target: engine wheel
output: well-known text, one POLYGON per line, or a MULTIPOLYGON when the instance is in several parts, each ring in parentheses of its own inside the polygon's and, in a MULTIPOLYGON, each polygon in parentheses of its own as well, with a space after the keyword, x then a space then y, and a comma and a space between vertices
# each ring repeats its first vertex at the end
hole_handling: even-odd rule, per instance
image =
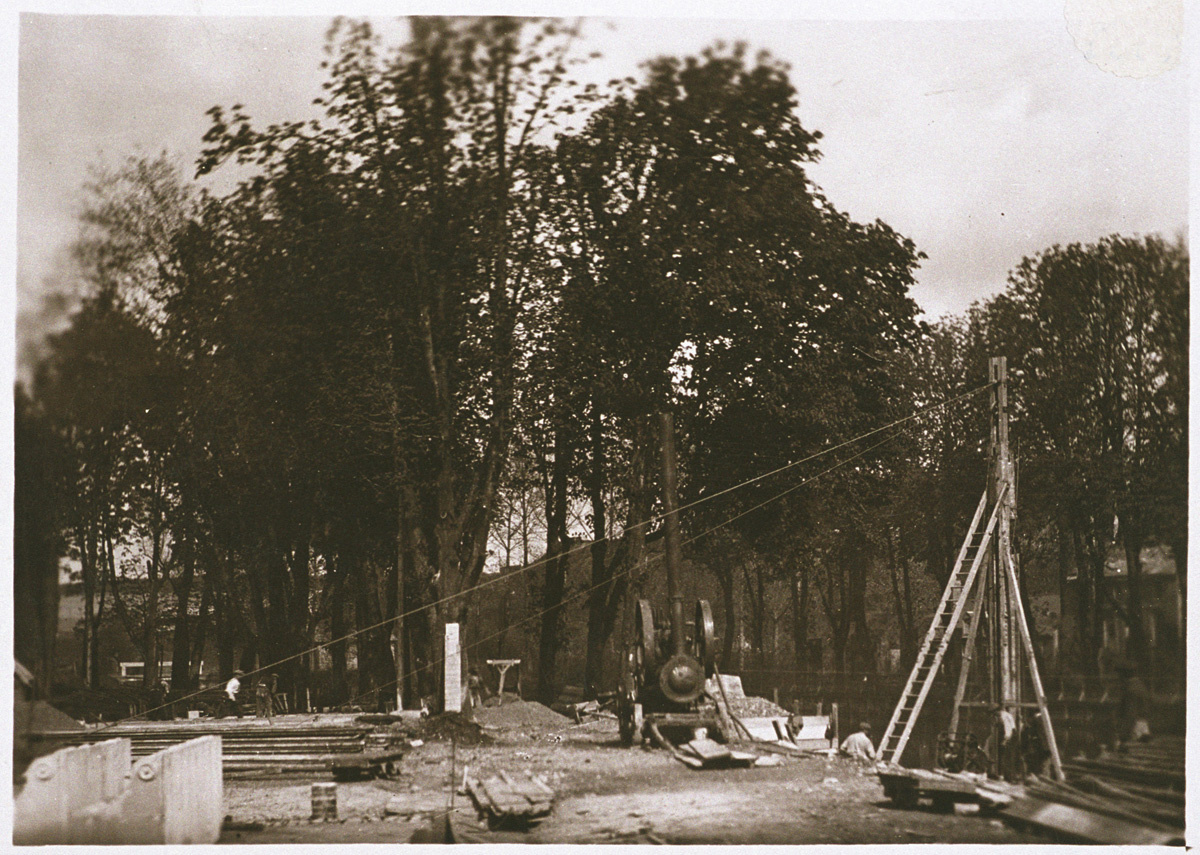
POLYGON ((715 632, 715 625, 710 604, 706 599, 697 600, 695 612, 695 639, 694 643, 696 659, 701 663, 705 678, 712 677, 715 672, 715 658, 717 646, 715 632))

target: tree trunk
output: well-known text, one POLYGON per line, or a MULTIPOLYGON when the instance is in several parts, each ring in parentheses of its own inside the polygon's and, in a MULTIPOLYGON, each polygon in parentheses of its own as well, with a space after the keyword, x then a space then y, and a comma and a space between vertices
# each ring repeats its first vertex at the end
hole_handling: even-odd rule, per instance
POLYGON ((349 625, 346 619, 347 599, 346 595, 348 586, 345 581, 345 549, 340 549, 333 561, 333 576, 329 581, 330 587, 330 635, 333 640, 329 648, 331 663, 331 680, 332 684, 330 702, 334 705, 341 705, 347 701, 349 690, 347 679, 347 655, 348 641, 345 637, 349 631, 349 625))
POLYGON ((605 614, 612 588, 611 569, 607 566, 606 513, 603 489, 605 481, 605 469, 602 424, 598 410, 593 408, 591 428, 591 470, 589 482, 589 496, 592 512, 593 542, 590 549, 592 590, 588 599, 587 648, 585 669, 585 697, 592 700, 598 695, 603 678, 603 655, 607 640, 605 614))
POLYGON ((543 596, 538 668, 538 696, 542 703, 549 704, 554 702, 560 682, 556 666, 557 653, 561 638, 561 615, 567 567, 570 557, 566 555, 567 543, 567 481, 569 466, 569 453, 564 433, 561 428, 555 432, 553 469, 547 497, 548 545, 543 596))
POLYGON ((343 556, 347 563, 347 570, 353 593, 356 635, 355 640, 357 655, 357 683, 354 695, 361 701, 371 695, 375 687, 375 678, 377 670, 375 660, 377 651, 372 636, 375 631, 366 628, 377 623, 379 619, 377 606, 367 578, 368 574, 361 558, 356 551, 343 556))
MULTIPOLYGON (((309 567, 311 547, 311 519, 308 512, 309 508, 305 507, 294 524, 293 539, 287 554, 287 571, 291 595, 285 599, 287 610, 285 617, 287 623, 288 655, 310 648, 312 639, 308 631, 310 624, 310 606, 309 601, 311 584, 309 567)), ((298 679, 296 690, 298 698, 307 696, 311 675, 311 657, 305 655, 299 659, 295 672, 298 679)), ((304 501, 309 501, 312 497, 305 492, 304 501)))
POLYGON ((411 592, 418 588, 417 556, 415 547, 416 529, 412 514, 415 498, 410 487, 405 486, 399 491, 398 526, 399 571, 396 597, 400 615, 394 628, 399 640, 400 655, 397 666, 400 682, 398 690, 406 708, 418 705, 419 691, 416 687, 417 673, 413 656, 410 624, 413 618, 404 616, 412 611, 414 599, 411 592))
POLYGON ((181 569, 174 585, 177 602, 175 624, 172 641, 172 674, 170 684, 171 690, 177 694, 191 691, 195 688, 191 678, 191 619, 188 608, 193 584, 195 565, 195 551, 189 535, 181 527, 179 531, 178 548, 178 556, 181 569))
POLYGON ((227 591, 218 591, 215 601, 215 620, 218 636, 218 657, 219 679, 224 680, 230 677, 235 668, 235 632, 231 614, 232 608, 230 601, 232 595, 227 591))
POLYGON ((84 684, 93 689, 98 688, 98 676, 94 661, 96 652, 96 623, 95 606, 97 563, 97 540, 94 525, 87 521, 76 529, 80 534, 79 539, 82 543, 81 556, 84 597, 82 670, 84 684))
POLYGON ((794 571, 789 585, 792 613, 794 660, 796 671, 809 671, 808 650, 808 613, 810 593, 809 588, 809 577, 806 567, 794 571))
POLYGON ((152 690, 159 684, 158 673, 158 612, 162 565, 163 539, 160 508, 158 508, 160 484, 156 483, 154 496, 152 500, 155 504, 154 519, 151 526, 152 548, 151 556, 147 563, 147 588, 144 613, 143 632, 144 665, 142 687, 147 690, 152 690))
MULTIPOLYGON (((1077 626, 1079 659, 1078 665, 1083 674, 1093 675, 1097 672, 1098 662, 1097 656, 1102 646, 1102 635, 1100 631, 1099 604, 1095 563, 1086 546, 1087 534, 1076 529, 1072 535, 1076 556, 1077 580, 1077 626)), ((1099 570, 1103 574, 1103 560, 1099 570)))
POLYGON ((195 634, 191 651, 190 661, 195 667, 194 680, 189 673, 189 683, 194 689, 202 686, 204 673, 203 669, 209 619, 209 614, 213 608, 214 594, 212 582, 212 570, 208 567, 203 576, 199 611, 195 625, 195 634))
POLYGON ((1127 564, 1127 598, 1126 602, 1127 616, 1126 622, 1129 630, 1129 641, 1128 652, 1136 665, 1152 676, 1154 664, 1149 656, 1143 618, 1143 568, 1141 558, 1144 535, 1139 513, 1127 508, 1120 518, 1119 526, 1127 564))

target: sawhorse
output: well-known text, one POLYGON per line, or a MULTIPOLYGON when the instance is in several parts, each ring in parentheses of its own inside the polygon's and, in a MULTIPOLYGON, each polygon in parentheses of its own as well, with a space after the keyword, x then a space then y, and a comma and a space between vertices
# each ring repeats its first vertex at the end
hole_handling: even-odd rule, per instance
POLYGON ((496 668, 499 674, 498 689, 498 700, 502 705, 507 671, 514 666, 518 666, 516 681, 516 691, 519 699, 521 696, 521 690, 520 667, 521 659, 498 659, 494 660, 486 660, 487 664, 496 668))

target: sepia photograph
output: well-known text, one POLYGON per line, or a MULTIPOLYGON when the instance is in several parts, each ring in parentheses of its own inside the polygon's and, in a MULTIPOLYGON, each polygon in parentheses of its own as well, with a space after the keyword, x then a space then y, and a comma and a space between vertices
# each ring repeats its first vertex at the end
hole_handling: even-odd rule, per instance
POLYGON ((299 4, 33 0, 9 8, 11 214, 12 550, 12 844, 553 844, 720 845, 929 844, 1185 846, 1186 836, 1190 98, 1184 0, 1065 0, 704 4, 299 4))

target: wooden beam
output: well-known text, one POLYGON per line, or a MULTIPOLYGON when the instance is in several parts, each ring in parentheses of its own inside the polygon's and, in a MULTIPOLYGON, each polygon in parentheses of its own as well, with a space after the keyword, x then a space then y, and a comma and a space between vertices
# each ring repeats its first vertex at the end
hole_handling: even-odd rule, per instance
MULTIPOLYGON (((1018 593, 1015 610, 1022 643, 1040 712, 1043 732, 1051 756, 1052 768, 1055 778, 1060 781, 1065 780, 1062 765, 1036 660, 1035 652, 1018 593)), ((1002 555, 1004 568, 1014 592, 1019 592, 1011 554, 1005 551, 1002 555)))

